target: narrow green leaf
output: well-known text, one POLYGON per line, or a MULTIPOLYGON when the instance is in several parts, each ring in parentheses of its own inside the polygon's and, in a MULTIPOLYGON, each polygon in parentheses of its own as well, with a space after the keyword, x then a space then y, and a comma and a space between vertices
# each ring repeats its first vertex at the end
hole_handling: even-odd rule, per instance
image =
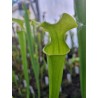
POLYGON ((32 34, 30 26, 28 13, 26 8, 24 4, 23 8, 24 6, 25 13, 24 17, 26 29, 27 34, 27 38, 29 50, 30 55, 31 59, 32 66, 34 73, 36 81, 36 83, 38 91, 38 98, 40 98, 40 92, 39 79, 39 66, 38 59, 34 51, 34 46, 33 45, 34 41, 33 43, 34 40, 32 36, 32 34))
POLYGON ((81 89, 81 93, 83 98, 86 98, 86 26, 83 26, 80 30, 78 27, 79 30, 78 31, 79 45, 79 49, 80 63, 80 75, 81 89))
POLYGON ((13 18, 12 17, 12 21, 15 22, 20 25, 21 28, 23 28, 24 22, 24 20, 13 18))
POLYGON ((64 13, 61 18, 56 24, 52 24, 45 22, 40 25, 41 26, 45 29, 45 31, 49 32, 51 38, 51 42, 46 45, 43 50, 43 51, 47 56, 48 66, 49 70, 48 68, 49 72, 48 70, 49 76, 49 98, 57 98, 59 97, 59 93, 62 77, 63 70, 65 59, 66 54, 70 51, 69 47, 68 46, 65 42, 65 38, 63 37, 66 37, 65 33, 69 30, 73 28, 77 27, 77 24, 73 18, 69 15, 65 13, 64 13))
POLYGON ((81 23, 86 24, 86 0, 74 0, 75 4, 74 2, 75 7, 74 5, 75 9, 75 15, 78 23, 79 23, 83 22, 81 23))
POLYGON ((77 29, 78 33, 78 39, 79 45, 79 49, 80 63, 80 77, 81 91, 82 98, 86 98, 86 0, 74 0, 75 14, 76 19, 79 25, 77 29))
POLYGON ((22 58, 23 69, 24 75, 27 85, 26 90, 27 88, 27 97, 25 98, 29 98, 29 82, 28 69, 27 63, 26 52, 26 42, 25 35, 24 31, 17 31, 19 41, 20 47, 22 58))

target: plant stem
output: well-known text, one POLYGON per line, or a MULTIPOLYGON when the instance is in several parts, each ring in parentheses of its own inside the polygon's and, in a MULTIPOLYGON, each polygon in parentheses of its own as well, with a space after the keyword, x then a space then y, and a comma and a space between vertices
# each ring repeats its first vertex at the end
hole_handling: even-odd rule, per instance
POLYGON ((74 1, 75 7, 75 13, 76 19, 79 25, 77 29, 78 33, 79 48, 80 62, 80 77, 81 91, 82 98, 86 98, 86 0, 74 0, 75 2, 74 1))

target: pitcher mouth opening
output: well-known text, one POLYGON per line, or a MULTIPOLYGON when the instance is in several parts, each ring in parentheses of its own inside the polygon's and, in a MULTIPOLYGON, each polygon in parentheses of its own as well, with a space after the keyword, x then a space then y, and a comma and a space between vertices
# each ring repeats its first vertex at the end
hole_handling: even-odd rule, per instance
POLYGON ((52 55, 59 56, 57 55, 61 56, 60 55, 62 56, 68 54, 70 51, 69 46, 67 51, 63 51, 56 53, 50 52, 52 51, 48 51, 47 52, 46 47, 44 47, 43 50, 44 53, 49 56, 54 56, 52 55))

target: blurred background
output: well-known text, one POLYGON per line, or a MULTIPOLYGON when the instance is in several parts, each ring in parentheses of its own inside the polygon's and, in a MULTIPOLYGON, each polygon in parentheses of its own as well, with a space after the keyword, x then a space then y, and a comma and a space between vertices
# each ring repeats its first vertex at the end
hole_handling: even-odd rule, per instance
MULTIPOLYGON (((20 6, 21 6, 20 2, 24 2, 25 1, 29 7, 31 19, 33 19, 37 18, 39 22, 40 21, 41 22, 46 21, 52 23, 53 23, 57 22, 62 14, 63 13, 67 13, 74 17, 75 13, 74 8, 74 0, 69 0, 71 1, 67 0, 12 0, 12 9, 13 7, 12 12, 12 16, 13 18, 17 18, 21 19, 23 15, 23 11, 20 6)), ((72 33, 74 33, 73 40, 74 44, 74 48, 75 47, 79 48, 78 47, 77 32, 75 28, 74 30, 73 28, 72 33)), ((71 38, 70 39, 70 35, 68 32, 67 42, 70 48, 72 47, 71 38)))
MULTIPOLYGON (((29 10, 30 14, 30 18, 31 20, 35 20, 39 23, 45 21, 46 21, 50 23, 56 23, 60 18, 60 17, 63 13, 67 13, 74 17, 75 20, 75 13, 74 0, 12 0, 12 18, 15 18, 23 20, 24 12, 24 11, 22 7, 22 3, 25 3, 28 10, 29 10)), ((78 43, 77 30, 76 28, 67 32, 67 36, 65 40, 70 48, 71 49, 69 53, 67 55, 65 59, 66 59, 66 61, 63 73, 62 85, 61 86, 59 98, 81 98, 80 85, 80 67, 78 49, 78 43)), ((19 42, 18 40, 17 31, 18 25, 14 22, 12 22, 12 68, 13 72, 12 83, 12 94, 13 98, 26 98, 26 81, 24 77, 22 63, 22 59, 21 55, 19 42)), ((39 72, 40 94, 41 98, 48 98, 49 91, 48 90, 49 86, 48 77, 48 67, 47 63, 46 56, 42 51, 43 47, 47 44, 49 39, 49 35, 48 32, 44 32, 37 28, 36 27, 35 36, 37 41, 36 44, 38 52, 38 54, 39 72)), ((31 67, 31 63, 29 54, 27 51, 28 70, 30 85, 30 98, 38 98, 38 91, 36 86, 36 82, 34 76, 33 71, 31 67)))

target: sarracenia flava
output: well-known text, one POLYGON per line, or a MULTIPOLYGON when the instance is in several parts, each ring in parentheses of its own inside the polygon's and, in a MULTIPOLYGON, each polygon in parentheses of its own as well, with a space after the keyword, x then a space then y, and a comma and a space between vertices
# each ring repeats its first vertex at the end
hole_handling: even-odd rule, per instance
POLYGON ((43 27, 44 30, 48 32, 49 32, 51 39, 51 41, 44 47, 43 51, 47 56, 48 67, 49 81, 49 98, 58 98, 59 96, 60 86, 62 81, 63 67, 64 69, 65 57, 66 55, 70 50, 68 46, 65 41, 65 38, 63 38, 67 35, 65 35, 67 31, 73 28, 77 27, 77 24, 73 18, 73 16, 72 18, 69 14, 65 13, 64 13, 61 18, 56 24, 52 24, 45 22, 44 22, 39 26, 43 27))

